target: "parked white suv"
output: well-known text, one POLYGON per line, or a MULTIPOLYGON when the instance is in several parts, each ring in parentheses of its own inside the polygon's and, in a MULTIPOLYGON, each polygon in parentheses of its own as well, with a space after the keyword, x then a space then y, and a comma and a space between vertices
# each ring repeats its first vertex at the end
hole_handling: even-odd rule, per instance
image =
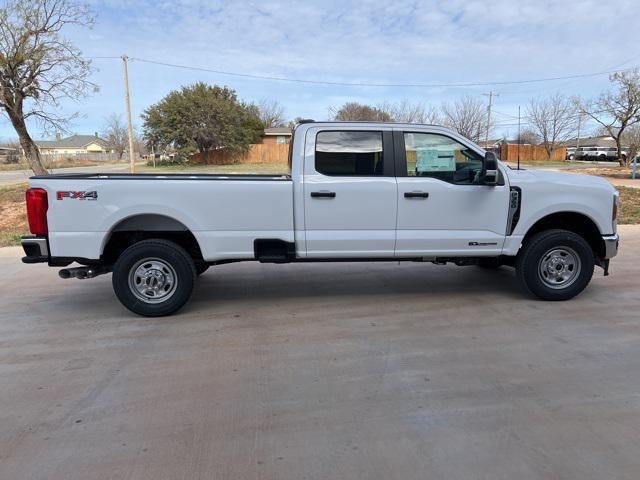
POLYGON ((192 292, 196 276, 212 265, 251 260, 276 263, 326 261, 403 261, 515 267, 517 276, 527 290, 545 300, 564 300, 574 297, 589 284, 596 264, 608 271, 609 260, 617 254, 616 218, 618 194, 608 182, 598 177, 551 172, 510 169, 471 141, 442 126, 357 122, 302 123, 295 129, 290 151, 290 175, 122 174, 65 174, 31 177, 26 202, 32 236, 22 239, 26 263, 45 262, 52 266, 82 265, 59 271, 62 278, 88 278, 111 272, 114 291, 122 304, 135 313, 152 316, 172 314, 186 303, 192 292))

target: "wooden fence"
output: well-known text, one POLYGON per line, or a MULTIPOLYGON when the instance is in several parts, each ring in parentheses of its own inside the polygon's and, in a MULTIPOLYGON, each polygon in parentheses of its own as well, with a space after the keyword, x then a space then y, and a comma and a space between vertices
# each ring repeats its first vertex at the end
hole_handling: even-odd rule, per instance
MULTIPOLYGON (((543 145, 536 145, 524 144, 520 145, 516 144, 502 144, 500 150, 500 159, 503 161, 516 162, 518 158, 518 148, 520 148, 520 161, 543 161, 548 160, 547 153, 543 145)), ((566 147, 558 147, 552 152, 551 160, 556 161, 564 161, 566 158, 566 147)))
POLYGON ((222 150, 216 150, 203 153, 197 153, 189 156, 189 162, 195 164, 226 165, 233 164, 256 163, 278 163, 285 164, 288 162, 289 144, 252 144, 246 154, 233 156, 228 154, 222 150))

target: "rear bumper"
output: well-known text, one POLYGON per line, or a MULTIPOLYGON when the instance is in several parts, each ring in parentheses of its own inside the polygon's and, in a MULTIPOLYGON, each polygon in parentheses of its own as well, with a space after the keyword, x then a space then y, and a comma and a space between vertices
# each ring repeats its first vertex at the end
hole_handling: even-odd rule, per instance
POLYGON ((43 237, 30 236, 26 236, 21 238, 21 244, 26 255, 22 258, 22 262, 30 264, 37 263, 47 263, 49 260, 49 254, 47 238, 43 237))
POLYGON ((619 237, 617 233, 612 235, 607 235, 602 237, 604 243, 605 249, 604 259, 610 259, 616 256, 618 252, 619 244, 619 237))

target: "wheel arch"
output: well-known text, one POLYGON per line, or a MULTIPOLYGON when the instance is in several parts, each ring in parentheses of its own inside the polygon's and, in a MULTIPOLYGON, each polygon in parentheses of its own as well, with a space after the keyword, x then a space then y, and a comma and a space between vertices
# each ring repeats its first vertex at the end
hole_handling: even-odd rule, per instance
POLYGON ((104 237, 100 252, 101 260, 105 263, 113 263, 120 253, 133 244, 143 240, 155 238, 172 241, 181 246, 197 261, 203 259, 201 247, 193 232, 182 222, 170 216, 156 213, 145 213, 143 214, 133 214, 118 220, 104 237))
POLYGON ((522 243, 523 245, 535 234, 545 230, 554 229, 561 229, 573 232, 583 237, 590 245, 596 257, 602 257, 604 254, 605 247, 602 235, 595 221, 587 215, 583 213, 572 211, 563 211, 549 214, 542 217, 531 225, 524 236, 522 243))

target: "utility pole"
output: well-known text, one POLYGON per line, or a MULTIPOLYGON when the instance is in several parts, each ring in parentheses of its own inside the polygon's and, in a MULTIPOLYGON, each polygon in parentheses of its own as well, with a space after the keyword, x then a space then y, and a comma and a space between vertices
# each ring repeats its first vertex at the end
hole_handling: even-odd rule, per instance
POLYGON ((577 134, 576 145, 576 151, 579 146, 580 144, 580 136, 582 120, 583 113, 581 112, 580 111, 578 118, 577 134))
POLYGON ((127 114, 128 132, 129 149, 130 171, 131 173, 135 173, 135 155, 133 137, 133 129, 132 124, 130 100, 128 76, 128 57, 122 54, 124 82, 124 93, 125 105, 127 114))
POLYGON ((518 140, 517 161, 517 170, 520 170, 520 155, 521 135, 521 121, 520 104, 518 107, 518 140))
POLYGON ((487 110, 487 125, 485 137, 485 147, 487 147, 489 134, 491 123, 491 119, 492 101, 494 96, 500 96, 496 93, 491 91, 488 93, 482 95, 489 96, 489 100, 487 110))

